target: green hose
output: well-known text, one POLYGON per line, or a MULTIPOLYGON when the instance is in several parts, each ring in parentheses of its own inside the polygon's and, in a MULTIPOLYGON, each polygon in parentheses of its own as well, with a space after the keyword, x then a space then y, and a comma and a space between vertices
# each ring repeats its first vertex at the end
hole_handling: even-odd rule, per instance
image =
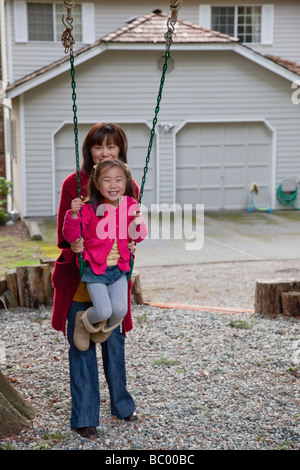
MULTIPOLYGON (((298 192, 297 186, 295 191, 289 193, 285 193, 282 191, 281 184, 280 184, 277 189, 277 198, 281 205, 288 207, 294 207, 295 202, 297 198, 298 192)), ((294 208, 297 209, 299 208, 294 208)))

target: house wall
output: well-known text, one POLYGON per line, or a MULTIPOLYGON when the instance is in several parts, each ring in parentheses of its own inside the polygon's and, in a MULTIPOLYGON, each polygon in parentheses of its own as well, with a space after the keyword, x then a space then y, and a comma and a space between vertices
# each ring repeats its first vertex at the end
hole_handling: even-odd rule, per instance
MULTIPOLYGON (((300 119, 298 107, 291 103, 291 83, 233 52, 218 51, 212 52, 174 51, 175 70, 166 77, 158 125, 165 122, 173 124, 171 132, 159 131, 159 203, 173 204, 175 189, 175 169, 174 160, 177 130, 187 122, 214 122, 248 120, 264 120, 276 131, 277 159, 274 163, 276 186, 286 177, 300 176, 299 150, 300 146, 300 119)), ((151 127, 159 84, 160 74, 155 64, 162 53, 151 51, 122 52, 108 51, 76 68, 77 100, 79 122, 113 121, 127 123, 148 122, 151 127)), ((25 126, 22 145, 24 156, 23 181, 27 183, 23 187, 27 198, 23 213, 28 216, 53 216, 54 171, 53 136, 64 122, 72 123, 72 106, 69 74, 64 74, 24 94, 23 110, 25 126)))
MULTIPOLYGON (((300 4, 298 0, 257 0, 253 1, 245 0, 214 0, 213 5, 246 5, 253 4, 257 5, 270 4, 274 5, 274 41, 273 45, 247 44, 260 53, 277 55, 290 60, 300 62, 300 50, 298 46, 300 38, 300 4)), ((15 42, 16 25, 14 15, 14 0, 8 0, 8 16, 10 40, 8 42, 9 67, 10 73, 9 81, 10 83, 59 59, 65 55, 61 43, 44 42, 15 42)), ((95 40, 99 39, 105 35, 123 26, 128 19, 145 15, 158 8, 169 15, 169 1, 162 4, 148 0, 133 0, 129 2, 122 0, 116 0, 109 2, 101 0, 95 2, 95 17, 94 21, 95 31, 95 40)), ((185 0, 179 14, 179 18, 199 25, 199 5, 204 4, 209 4, 209 1, 185 0)), ((75 51, 85 44, 79 43, 74 46, 75 51)), ((34 0, 38 3, 43 0, 34 0)))

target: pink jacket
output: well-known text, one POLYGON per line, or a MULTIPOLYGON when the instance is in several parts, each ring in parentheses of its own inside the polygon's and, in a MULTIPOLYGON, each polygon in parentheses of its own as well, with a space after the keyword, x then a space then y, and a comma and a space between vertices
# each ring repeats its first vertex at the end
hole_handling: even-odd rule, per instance
POLYGON ((121 271, 126 271, 130 270, 130 251, 128 247, 129 241, 133 239, 137 244, 147 237, 147 228, 144 221, 140 226, 135 226, 133 214, 138 210, 138 206, 135 200, 128 196, 124 196, 118 207, 115 210, 112 205, 104 204, 98 207, 97 216, 91 204, 82 205, 81 214, 77 219, 72 218, 69 210, 65 216, 63 230, 63 234, 66 240, 70 243, 79 238, 81 233, 80 222, 82 223, 82 236, 84 240, 84 260, 89 261, 92 269, 95 274, 102 274, 106 271, 107 265, 106 260, 116 238, 120 254, 120 258, 118 261, 118 265, 121 271))

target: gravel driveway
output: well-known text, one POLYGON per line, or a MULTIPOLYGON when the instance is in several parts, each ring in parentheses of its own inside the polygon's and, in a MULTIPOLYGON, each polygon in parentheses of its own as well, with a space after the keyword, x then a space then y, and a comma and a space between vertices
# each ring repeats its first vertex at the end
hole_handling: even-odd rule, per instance
MULTIPOLYGON (((1 447, 20 449, 56 449, 147 450, 184 451, 205 450, 264 450, 277 449, 300 450, 299 380, 300 332, 299 321, 285 317, 267 318, 247 313, 218 313, 156 308, 135 305, 133 309, 135 328, 128 334, 126 346, 128 386, 135 399, 140 420, 134 423, 123 422, 110 415, 108 391, 100 368, 101 395, 100 438, 96 441, 82 439, 69 430, 70 405, 67 352, 68 348, 65 338, 50 327, 50 308, 39 312, 22 310, 0 313, 2 340, 5 344, 6 359, 1 368, 14 382, 16 387, 37 407, 37 415, 32 428, 23 432, 18 436, 0 441, 1 447)), ((247 308, 253 307, 253 285, 256 275, 295 274, 298 269, 295 261, 264 262, 224 263, 212 265, 140 269, 145 295, 161 301, 178 300, 191 303, 247 308), (160 289, 156 289, 158 276, 160 280, 160 289)))
POLYGON ((16 436, 0 440, 1 448, 71 450, 79 449, 106 450, 127 450, 129 454, 139 450, 189 451, 202 450, 300 450, 300 395, 299 391, 300 369, 300 320, 279 316, 272 318, 241 311, 253 308, 256 279, 280 277, 297 278, 300 274, 300 259, 288 259, 255 259, 162 266, 138 266, 145 301, 162 302, 177 302, 235 309, 233 313, 160 308, 138 305, 133 305, 134 328, 127 336, 126 345, 128 387, 135 398, 139 420, 133 423, 123 422, 110 415, 108 392, 100 366, 101 404, 99 439, 94 441, 81 438, 69 431, 70 401, 68 367, 68 345, 62 334, 53 330, 50 325, 51 309, 0 311, 2 355, 1 369, 12 381, 18 390, 36 406, 37 416, 31 428, 16 436))

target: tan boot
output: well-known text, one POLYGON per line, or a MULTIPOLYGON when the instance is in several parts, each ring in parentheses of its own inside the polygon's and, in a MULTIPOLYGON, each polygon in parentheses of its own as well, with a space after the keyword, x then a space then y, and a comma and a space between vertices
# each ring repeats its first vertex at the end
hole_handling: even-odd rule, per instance
POLYGON ((97 324, 97 326, 91 324, 88 319, 88 314, 89 308, 85 311, 78 311, 75 318, 75 325, 73 337, 74 343, 79 350, 85 351, 89 348, 91 335, 97 333, 100 329, 100 328, 104 326, 104 322, 97 324))
POLYGON ((102 325, 99 331, 95 333, 91 334, 91 340, 96 343, 102 343, 106 341, 110 336, 113 330, 119 326, 122 323, 123 319, 119 322, 110 327, 108 327, 106 326, 107 322, 106 321, 102 323, 102 325))

